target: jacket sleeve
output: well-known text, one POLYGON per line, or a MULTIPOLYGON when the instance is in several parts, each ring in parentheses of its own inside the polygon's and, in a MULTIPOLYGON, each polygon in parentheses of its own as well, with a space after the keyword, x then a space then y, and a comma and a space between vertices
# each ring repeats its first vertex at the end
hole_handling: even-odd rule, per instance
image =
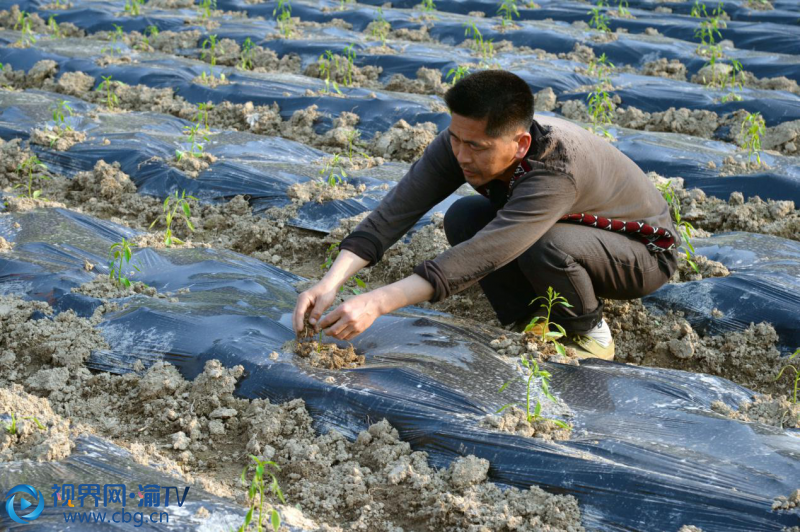
POLYGON ((434 294, 430 302, 440 301, 467 288, 485 276, 514 260, 534 244, 564 215, 569 213, 576 201, 577 191, 573 178, 566 174, 543 169, 534 169, 515 185, 511 198, 491 222, 470 239, 447 250, 432 260, 425 261, 415 267, 414 272, 429 281, 434 286, 434 294))
POLYGON ((369 266, 375 265, 381 258, 384 252, 398 240, 429 210, 459 188, 465 181, 463 173, 452 151, 448 132, 445 128, 425 150, 421 158, 414 162, 404 176, 379 204, 340 244, 340 250, 349 250, 369 262, 369 266))

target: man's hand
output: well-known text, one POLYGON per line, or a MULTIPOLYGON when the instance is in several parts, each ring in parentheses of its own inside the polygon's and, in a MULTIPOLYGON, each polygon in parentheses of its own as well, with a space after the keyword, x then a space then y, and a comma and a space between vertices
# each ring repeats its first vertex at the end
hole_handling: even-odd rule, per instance
POLYGON ((323 329, 326 335, 342 340, 348 341, 368 328, 382 313, 380 307, 380 294, 375 291, 355 296, 344 302, 322 319, 319 323, 319 327, 323 329))
POLYGON ((337 286, 331 287, 321 282, 299 295, 293 315, 293 326, 297 335, 303 331, 306 314, 308 314, 308 323, 318 329, 316 325, 322 315, 330 306, 336 298, 337 286))

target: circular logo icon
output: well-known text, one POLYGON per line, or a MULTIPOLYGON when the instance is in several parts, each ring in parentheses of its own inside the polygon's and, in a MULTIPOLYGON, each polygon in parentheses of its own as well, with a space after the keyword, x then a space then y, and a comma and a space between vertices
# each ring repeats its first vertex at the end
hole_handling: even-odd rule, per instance
POLYGON ((7 493, 8 498, 5 505, 6 511, 10 518, 18 523, 25 524, 34 521, 42 513, 44 505, 44 500, 41 494, 32 486, 25 484, 20 484, 10 489, 7 493), (18 516, 14 508, 14 502, 18 493, 28 495, 36 500, 36 503, 32 503, 21 496, 19 497, 20 503, 20 510, 24 510, 36 504, 35 509, 26 515, 18 516))

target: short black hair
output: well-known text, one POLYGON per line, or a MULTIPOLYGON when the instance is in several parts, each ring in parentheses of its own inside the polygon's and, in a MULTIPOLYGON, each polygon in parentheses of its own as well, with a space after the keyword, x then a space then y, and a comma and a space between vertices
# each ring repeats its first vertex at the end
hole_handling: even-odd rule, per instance
POLYGON ((487 119, 486 134, 495 138, 521 127, 527 131, 533 123, 534 107, 534 98, 529 86, 522 78, 508 71, 491 69, 471 73, 459 81, 445 93, 444 100, 451 113, 478 120, 487 119))

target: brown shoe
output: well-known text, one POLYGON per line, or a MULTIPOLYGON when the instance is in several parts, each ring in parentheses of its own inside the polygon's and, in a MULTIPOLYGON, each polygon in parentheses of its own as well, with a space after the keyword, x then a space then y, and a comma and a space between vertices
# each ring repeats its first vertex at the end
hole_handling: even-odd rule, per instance
POLYGON ((575 349, 579 358, 599 358, 604 360, 613 361, 615 354, 615 346, 613 338, 608 346, 604 347, 595 340, 589 337, 580 335, 574 335, 564 340, 563 344, 565 347, 575 349))

